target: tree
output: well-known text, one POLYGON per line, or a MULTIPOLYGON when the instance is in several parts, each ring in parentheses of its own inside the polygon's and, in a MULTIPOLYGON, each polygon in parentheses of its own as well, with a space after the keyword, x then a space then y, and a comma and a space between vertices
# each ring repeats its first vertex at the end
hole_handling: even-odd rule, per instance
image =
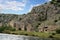
POLYGON ((60 3, 60 0, 52 0, 51 2, 52 4, 56 4, 60 3))
POLYGON ((16 31, 16 29, 11 27, 12 26, 8 26, 4 25, 5 26, 1 26, 0 28, 0 32, 1 34, 4 30, 15 31, 16 31))
POLYGON ((58 29, 57 28, 56 33, 60 34, 60 29, 58 29))
POLYGON ((2 26, 1 28, 0 26, 0 33, 2 33, 5 29, 6 28, 2 26))

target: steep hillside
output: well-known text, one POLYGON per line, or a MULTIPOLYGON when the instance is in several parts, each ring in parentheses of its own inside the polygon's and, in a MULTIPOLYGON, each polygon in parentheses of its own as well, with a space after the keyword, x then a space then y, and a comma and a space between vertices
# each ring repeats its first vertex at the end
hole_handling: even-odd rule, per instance
POLYGON ((54 1, 47 3, 46 3, 42 5, 38 6, 32 8, 31 12, 27 13, 29 14, 19 15, 14 15, 10 14, 12 15, 8 14, 0 14, 0 25, 2 22, 2 25, 6 24, 6 23, 11 26, 15 27, 17 30, 21 30, 32 31, 39 31, 40 32, 45 31, 43 32, 48 31, 52 31, 60 27, 60 8, 59 4, 60 2, 57 1, 58 2, 54 3, 56 1, 53 2, 54 1))
POLYGON ((0 14, 0 23, 7 23, 12 20, 18 17, 18 15, 10 14, 0 14))

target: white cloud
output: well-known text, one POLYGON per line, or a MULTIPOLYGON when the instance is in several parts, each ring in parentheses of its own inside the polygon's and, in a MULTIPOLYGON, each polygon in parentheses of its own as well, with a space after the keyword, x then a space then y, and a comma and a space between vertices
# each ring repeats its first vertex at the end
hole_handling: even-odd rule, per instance
POLYGON ((50 1, 52 0, 48 0, 50 1))
POLYGON ((19 10, 23 10, 26 4, 26 2, 23 2, 27 0, 23 0, 22 2, 15 1, 5 0, 1 0, 0 3, 0 9, 5 10, 3 9, 9 10, 13 10, 18 11, 19 10))
POLYGON ((52 1, 50 0, 44 0, 47 1, 52 1))
POLYGON ((42 4, 38 4, 34 5, 31 5, 29 11, 30 12, 34 6, 35 7, 40 5, 42 4))
POLYGON ((42 4, 37 4, 33 6, 38 6, 42 4))
POLYGON ((34 5, 31 5, 29 11, 27 12, 30 12, 32 10, 33 6, 34 5))

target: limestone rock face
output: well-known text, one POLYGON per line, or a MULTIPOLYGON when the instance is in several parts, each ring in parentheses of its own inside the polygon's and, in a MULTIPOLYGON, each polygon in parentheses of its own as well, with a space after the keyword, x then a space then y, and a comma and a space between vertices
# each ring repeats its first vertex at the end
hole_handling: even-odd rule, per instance
POLYGON ((39 32, 50 32, 55 30, 60 27, 56 26, 57 25, 48 25, 50 26, 39 27, 39 32))
POLYGON ((55 29, 60 27, 60 6, 56 6, 59 4, 51 4, 49 1, 49 3, 37 6, 32 8, 31 12, 30 12, 27 14, 20 15, 8 14, 0 14, 0 23, 3 23, 1 24, 0 24, 2 27, 2 24, 9 24, 11 26, 16 28, 16 30, 20 30, 29 31, 40 31, 38 32, 45 31, 50 31, 55 30, 55 29), (56 26, 53 26, 54 25, 56 26), (53 30, 50 30, 51 29, 53 30))
POLYGON ((14 20, 13 20, 11 22, 10 20, 9 26, 10 24, 13 28, 14 24, 14 20))
POLYGON ((2 26, 2 23, 0 23, 0 26, 2 26))

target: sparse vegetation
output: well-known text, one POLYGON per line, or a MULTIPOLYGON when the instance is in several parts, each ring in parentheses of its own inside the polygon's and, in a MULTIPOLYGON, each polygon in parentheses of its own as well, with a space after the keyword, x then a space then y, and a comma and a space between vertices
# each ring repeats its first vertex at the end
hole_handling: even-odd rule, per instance
POLYGON ((58 20, 54 20, 55 23, 59 21, 58 20))
POLYGON ((57 33, 52 33, 52 35, 55 35, 57 33))
POLYGON ((54 38, 51 34, 49 37, 50 38, 54 38))
POLYGON ((60 34, 60 29, 56 29, 56 33, 60 34))
POLYGON ((4 26, 0 27, 0 33, 4 32, 3 31, 8 32, 8 30, 11 31, 16 31, 16 29, 11 27, 12 26, 4 26), (7 31, 5 31, 5 30, 6 30, 7 31))

